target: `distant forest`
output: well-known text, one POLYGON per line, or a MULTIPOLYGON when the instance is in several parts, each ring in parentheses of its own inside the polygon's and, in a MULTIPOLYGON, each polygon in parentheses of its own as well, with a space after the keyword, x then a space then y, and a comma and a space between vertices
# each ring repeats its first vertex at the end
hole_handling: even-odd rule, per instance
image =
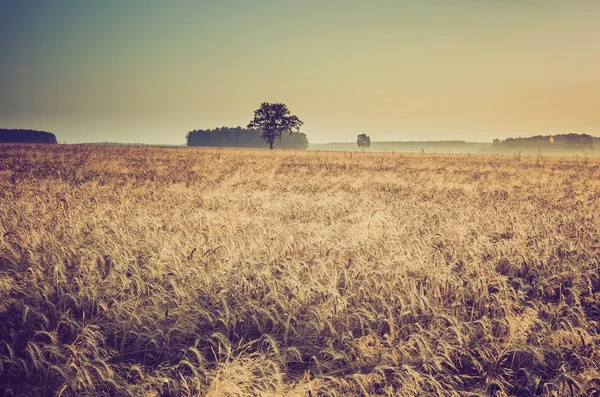
MULTIPOLYGON (((187 134, 186 138, 188 146, 212 146, 256 148, 266 148, 270 145, 261 137, 262 132, 259 130, 251 129, 222 127, 211 130, 197 130, 191 131, 187 134)), ((308 145, 308 141, 305 134, 295 132, 290 135, 284 134, 281 140, 275 139, 275 146, 278 148, 291 149, 307 149, 308 145)))
POLYGON ((44 131, 31 130, 27 129, 0 129, 0 142, 19 143, 57 143, 56 136, 52 133, 44 131))
POLYGON ((540 135, 524 138, 510 138, 503 140, 495 139, 490 147, 490 151, 515 151, 517 150, 551 152, 558 151, 562 152, 569 151, 590 151, 594 150, 594 144, 600 144, 600 138, 596 138, 586 134, 572 134, 548 135, 544 136, 540 135))

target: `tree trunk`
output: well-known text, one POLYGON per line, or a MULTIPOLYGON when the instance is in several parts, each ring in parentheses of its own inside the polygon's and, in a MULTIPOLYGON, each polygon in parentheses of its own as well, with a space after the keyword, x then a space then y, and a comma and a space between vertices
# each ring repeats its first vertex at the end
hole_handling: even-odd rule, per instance
POLYGON ((269 140, 270 149, 272 150, 273 148, 273 141, 271 140, 269 140))

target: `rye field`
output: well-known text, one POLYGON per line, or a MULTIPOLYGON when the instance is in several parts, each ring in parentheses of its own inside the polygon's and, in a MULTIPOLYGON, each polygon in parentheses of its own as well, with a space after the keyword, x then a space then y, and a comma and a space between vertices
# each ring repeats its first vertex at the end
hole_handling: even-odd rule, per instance
POLYGON ((6 396, 291 396, 600 396, 600 158, 577 157, 321 152, 217 149, 40 145, 1 145, 0 150, 0 394, 6 396))

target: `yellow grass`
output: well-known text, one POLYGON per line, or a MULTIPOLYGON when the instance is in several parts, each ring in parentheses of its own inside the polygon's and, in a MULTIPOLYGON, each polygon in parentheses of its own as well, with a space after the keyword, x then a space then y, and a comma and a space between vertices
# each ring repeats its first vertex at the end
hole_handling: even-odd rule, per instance
POLYGON ((261 396, 422 396, 513 395, 577 396, 600 395, 598 316, 600 312, 600 162, 594 158, 572 157, 343 153, 276 151, 108 147, 0 145, 0 395, 261 396))

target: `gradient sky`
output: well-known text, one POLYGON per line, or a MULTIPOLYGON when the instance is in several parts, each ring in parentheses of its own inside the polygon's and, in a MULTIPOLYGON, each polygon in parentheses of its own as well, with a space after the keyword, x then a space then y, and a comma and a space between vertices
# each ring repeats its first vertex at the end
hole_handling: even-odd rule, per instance
POLYGON ((374 140, 449 140, 490 141, 494 138, 580 131, 600 136, 600 1, 509 0, 369 1, 280 0, 126 1, 0 0, 0 127, 40 129, 55 132, 59 141, 76 142, 102 141, 182 144, 188 131, 223 126, 246 126, 260 102, 283 102, 306 123, 303 128, 310 142, 355 141, 357 134, 366 133, 374 140))

